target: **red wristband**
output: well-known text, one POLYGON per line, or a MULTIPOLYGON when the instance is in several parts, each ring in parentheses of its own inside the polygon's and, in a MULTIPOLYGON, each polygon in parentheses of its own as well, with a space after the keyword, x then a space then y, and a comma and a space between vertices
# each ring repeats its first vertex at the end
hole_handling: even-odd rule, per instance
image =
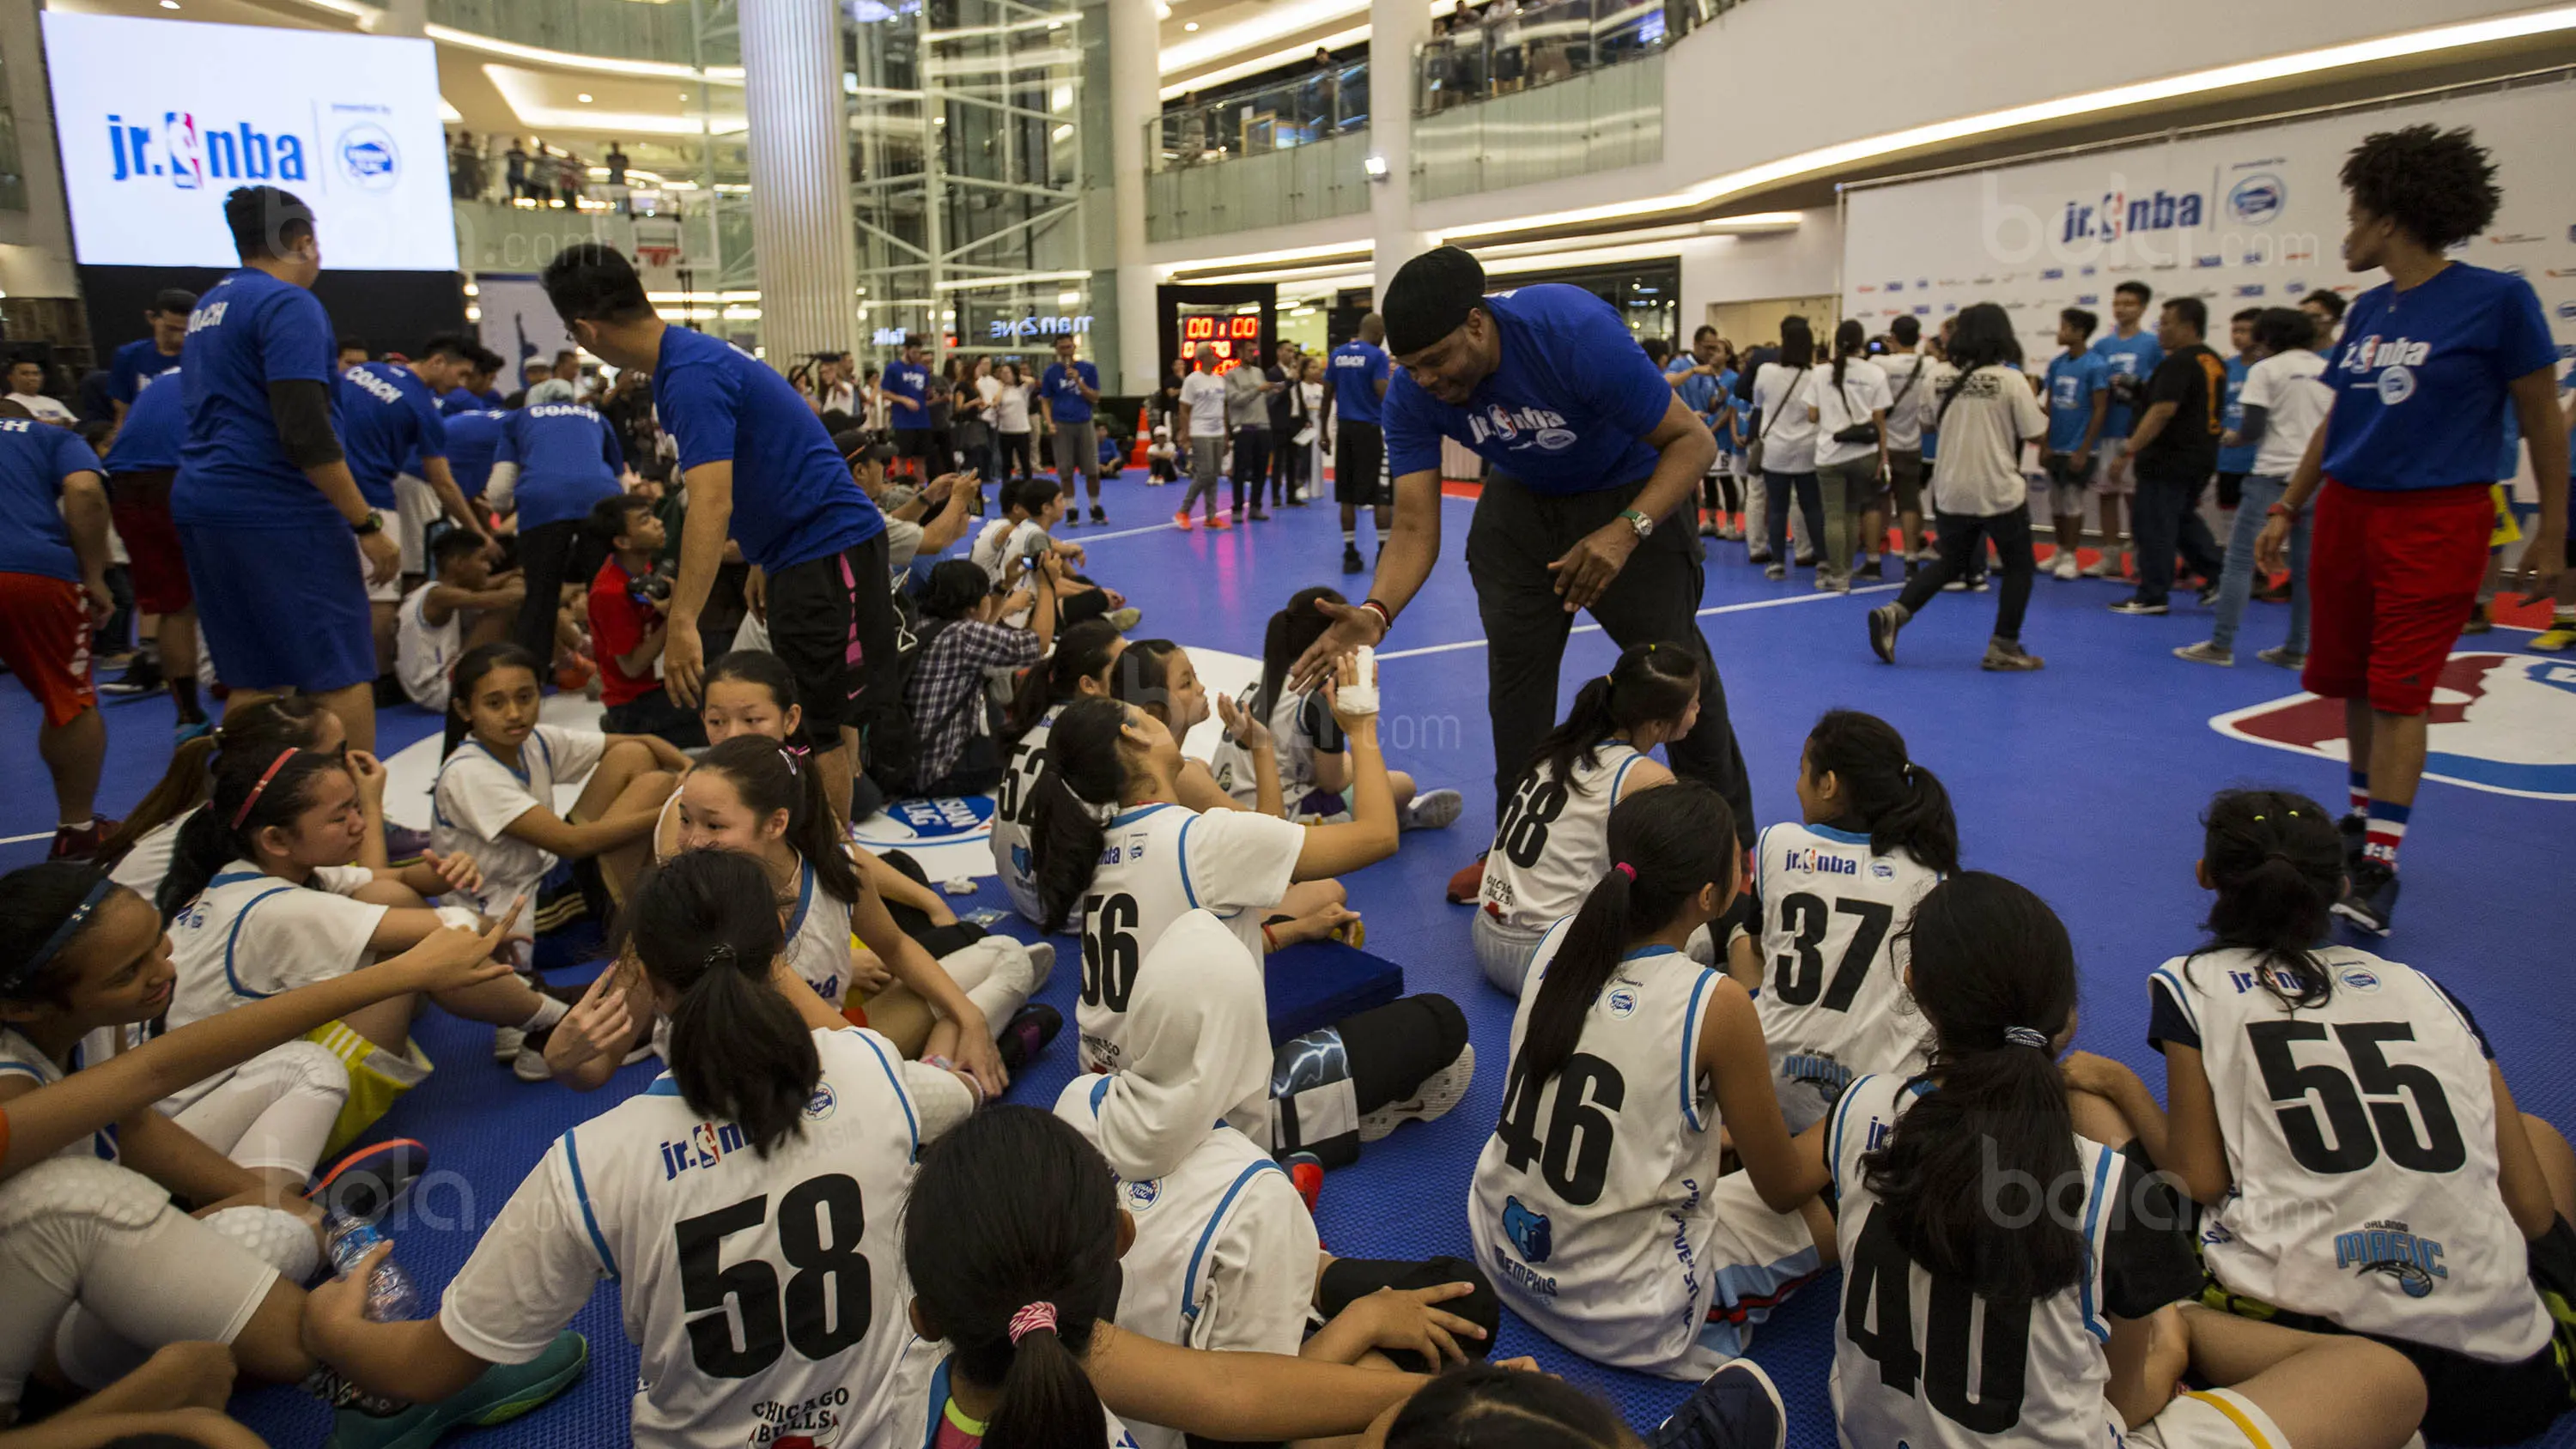
POLYGON ((2267 508, 2266 513, 2268 517, 2295 518, 2295 511, 2282 502, 2276 502, 2267 508))
POLYGON ((1394 614, 1389 607, 1377 599, 1371 598, 1362 601, 1360 607, 1376 612, 1381 620, 1381 636, 1391 631, 1394 614))

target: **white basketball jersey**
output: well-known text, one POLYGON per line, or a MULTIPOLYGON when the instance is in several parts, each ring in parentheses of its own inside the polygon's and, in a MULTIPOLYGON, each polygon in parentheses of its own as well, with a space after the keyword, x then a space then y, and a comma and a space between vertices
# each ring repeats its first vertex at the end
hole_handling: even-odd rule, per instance
POLYGON ((2359 1332, 2421 1343, 2490 1362, 2517 1362, 2540 1350, 2550 1335, 2550 1320, 2529 1278, 2526 1242, 2500 1196, 2491 1072, 2479 1038, 2452 999, 2415 969, 2338 945, 2316 951, 2334 985, 2325 1004, 2292 1008, 2264 987, 2257 952, 2223 948, 2169 961, 2151 976, 2151 987, 2194 1028, 2218 1113, 2233 1185, 2226 1200, 2203 1214, 2201 1239, 2207 1267, 2231 1290, 2359 1332))
POLYGON ((1840 1199, 1836 1233, 1845 1276, 1830 1389, 1844 1449, 1985 1449, 1998 1440, 2018 1449, 2116 1449, 2123 1441, 2123 1423, 2107 1402, 2109 1324, 2103 1313, 2103 1251, 2115 1204, 2125 1189, 2125 1161, 2100 1145, 2077 1139, 2078 1163, 2087 1188, 2083 1224, 2092 1251, 2085 1278, 2076 1286, 2018 1308, 1990 1304, 1962 1284, 1940 1283, 1909 1257, 1888 1230, 1860 1165, 1862 1155, 1880 1145, 1916 1092, 1900 1077, 1879 1074, 1854 1081, 1837 1107, 1827 1147, 1840 1199))
POLYGON ((641 1352, 631 1426, 638 1445, 720 1449, 797 1440, 838 1449, 896 1446, 917 1423, 915 1405, 894 1389, 912 1335, 900 1221, 915 1170, 917 1120, 892 1043, 860 1028, 813 1033, 822 1069, 799 1132, 763 1157, 751 1150, 738 1126, 694 1113, 667 1074, 622 1104, 564 1134, 519 1193, 555 1192, 571 1213, 539 1242, 518 1244, 489 1233, 450 1290, 440 1316, 483 1340, 542 1341, 552 1319, 562 1305, 544 1285, 568 1250, 600 1275, 620 1279, 624 1327, 641 1352))
POLYGON ((214 1016, 235 1006, 359 969, 373 959, 367 945, 387 908, 350 899, 349 894, 374 878, 365 867, 322 867, 302 886, 262 873, 243 860, 229 864, 171 920, 168 929, 177 976, 165 1023, 173 1028, 214 1016))
POLYGON ((1699 1333, 1717 1286, 1708 1254, 1715 1225, 1709 1190, 1718 1173, 1715 1103, 1695 1068, 1708 992, 1720 974, 1665 946, 1637 953, 1619 965, 1586 1014, 1577 1049, 1559 1073, 1532 1093, 1520 1078, 1520 1056, 1531 1010, 1570 923, 1560 921, 1539 944, 1516 1012, 1503 1118, 1479 1156, 1468 1205, 1477 1253, 1504 1301, 1564 1346, 1602 1363, 1659 1372, 1679 1362, 1699 1333))
POLYGON ((1903 850, 1874 855, 1866 835, 1830 827, 1785 823, 1763 829, 1757 844, 1763 986, 1756 999, 1783 1117, 1793 1135, 1822 1118, 1845 1086, 1857 1076, 1883 1073, 1905 1078, 1923 1070, 1931 1032, 1907 990, 1896 937, 1940 877, 1903 850))
POLYGON ((1610 866, 1606 840, 1607 816, 1622 797, 1631 768, 1646 756, 1624 742, 1607 742, 1595 749, 1589 764, 1578 755, 1567 780, 1560 782, 1544 763, 1524 773, 1505 809, 1485 866, 1479 908, 1503 922, 1527 930, 1540 930, 1576 912, 1610 866))
POLYGON ((839 900, 820 886, 811 862, 802 862, 798 895, 785 920, 786 958, 797 975, 806 981, 829 1006, 839 1011, 849 984, 852 949, 850 903, 839 900))
MULTIPOLYGON (((13 1027, 0 1026, 0 1081, 14 1080, 40 1088, 62 1082, 69 1073, 13 1027)), ((111 1123, 82 1138, 68 1142, 53 1155, 60 1157, 92 1158, 109 1162, 121 1161, 115 1123, 111 1123)), ((72 1047, 69 1071, 80 1071, 92 1044, 116 1029, 104 1028, 72 1047)))
POLYGON ((1016 910, 1026 919, 1047 928, 1053 925, 1043 919, 1029 848, 1036 790, 1047 765, 1046 743, 1063 706, 1051 706, 1025 735, 1009 747, 1008 767, 996 791, 996 806, 991 825, 991 843, 1000 880, 1016 910))
POLYGON ((463 621, 461 611, 453 611, 444 625, 429 623, 424 612, 429 590, 438 586, 434 581, 420 585, 399 603, 397 617, 397 672, 407 696, 423 708, 445 711, 449 695, 448 671, 463 652, 463 621))
MULTIPOLYGON (((1113 1321, 1128 1331, 1192 1349, 1253 1351, 1294 1356, 1302 1343, 1320 1257, 1316 1228, 1285 1172, 1258 1144, 1232 1128, 1219 1126, 1176 1168, 1158 1179, 1119 1181, 1120 1200, 1134 1223, 1136 1239, 1121 1261, 1121 1291, 1113 1321)), ((1059 1096, 1056 1113, 1097 1143, 1099 1105, 1108 1094, 1110 1078, 1086 1074, 1075 1078, 1059 1096)), ((1184 1436, 1179 1431, 1138 1423, 1129 1426, 1144 1449, 1180 1449, 1184 1436)))
POLYGON ((1205 909, 1222 921, 1258 964, 1263 958, 1262 919, 1285 894, 1304 841, 1304 827, 1249 811, 1219 810, 1202 814, 1174 804, 1156 803, 1125 810, 1110 821, 1103 855, 1082 901, 1082 980, 1077 1016, 1084 1070, 1109 1071, 1123 1065, 1118 1047, 1128 1000, 1141 964, 1170 926, 1189 910, 1205 909))

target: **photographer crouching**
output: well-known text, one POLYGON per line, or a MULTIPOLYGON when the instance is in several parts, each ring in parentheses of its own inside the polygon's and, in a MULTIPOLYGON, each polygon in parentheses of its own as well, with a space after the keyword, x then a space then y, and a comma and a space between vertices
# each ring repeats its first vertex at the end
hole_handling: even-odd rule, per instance
POLYGON ((704 747, 708 741, 699 715, 676 704, 661 683, 660 665, 672 587, 672 577, 658 561, 668 535, 650 500, 639 493, 621 493, 596 504, 586 525, 610 553, 588 587, 587 610, 604 711, 602 727, 612 733, 656 735, 682 748, 704 747))

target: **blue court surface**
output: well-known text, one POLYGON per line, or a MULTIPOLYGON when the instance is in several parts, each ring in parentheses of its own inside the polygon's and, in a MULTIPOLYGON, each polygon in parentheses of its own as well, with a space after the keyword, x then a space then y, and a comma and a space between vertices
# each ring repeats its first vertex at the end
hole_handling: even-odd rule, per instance
MULTIPOLYGON (((2145 1039, 2148 970, 2194 943, 2205 898, 2193 883, 2198 811, 2216 788, 2256 782, 2297 788, 2340 807, 2339 717, 2299 709, 2296 678, 2251 659, 2286 628, 2285 609, 2255 604, 2232 671, 2178 662, 2167 650, 2206 637, 2207 613, 2186 602, 2161 620, 2113 616, 2114 584, 2039 580, 2024 640, 2049 666, 2033 676, 1979 672, 1994 596, 1945 594, 1904 634, 1898 668, 1880 666, 1867 647, 1862 615, 1895 585, 1844 598, 1812 594, 1804 576, 1772 584, 1731 544, 1712 544, 1702 621, 1720 663, 1762 824, 1796 816, 1792 781, 1803 737, 1820 710, 1850 705, 1886 716, 1955 796, 1968 864, 2028 883, 2066 918, 2086 977, 2080 1044, 2162 1077, 2145 1039)), ((2406 897, 2386 954, 2431 970, 2478 1015, 2524 1108, 2576 1129, 2566 944, 2576 920, 2576 665, 2521 652, 2528 630, 2464 641, 2437 706, 2436 774, 2420 796, 2405 853, 2406 897)), ((1512 1004, 1483 983, 1468 946, 1468 911, 1442 902, 1442 884, 1492 832, 1482 635, 1461 554, 1471 502, 1449 500, 1440 568, 1386 646, 1382 734, 1392 766, 1467 794, 1466 815, 1447 833, 1408 835, 1399 857, 1346 879, 1371 951, 1403 965, 1409 990, 1446 992, 1467 1010, 1481 1062, 1475 1090, 1444 1121, 1404 1129, 1327 1179, 1317 1220, 1328 1249, 1359 1256, 1471 1255, 1465 1214, 1470 1168, 1499 1110, 1512 1004)), ((1180 489, 1146 489, 1133 471, 1110 491, 1113 523, 1057 530, 1091 545, 1087 571, 1143 608, 1141 635, 1256 656, 1267 617, 1298 587, 1366 585, 1339 575, 1335 511, 1322 505, 1216 535, 1168 526, 1180 489)), ((402 1260, 434 1292, 552 1137, 650 1079, 642 1065, 593 1098, 518 1082, 489 1061, 487 1033, 432 1012, 420 1038, 441 1069, 382 1124, 428 1141, 443 1172, 397 1230, 402 1260)), ((501 1446, 622 1443, 635 1365, 611 1287, 576 1322, 592 1343, 591 1371, 565 1398, 516 1424, 459 1441, 501 1446)), ((1781 1384, 1799 1449, 1834 1443, 1826 1385, 1839 1278, 1828 1274, 1757 1333, 1752 1353, 1781 1384)), ((52 821, 30 700, 13 684, 0 691, 0 833, 0 866, 37 860, 52 821)), ((169 755, 169 705, 158 698, 109 706, 113 750, 101 803, 118 813, 157 779, 169 755)), ((1652 1426, 1684 1386, 1592 1367, 1510 1320, 1496 1348, 1613 1396, 1634 1424, 1652 1426)), ((236 1408, 278 1444, 318 1444, 326 1418, 290 1389, 245 1394, 236 1408)), ((1589 630, 1570 641, 1559 703, 1615 657, 1605 637, 1589 630)), ((1009 1095, 1044 1107, 1074 1069, 1062 1039, 1009 1095)), ((436 730, 430 717, 396 711, 383 722, 384 754, 436 730)), ((1070 937, 1044 998, 1072 1019, 1077 976, 1070 937)), ((975 904, 1006 905, 988 878, 975 904)), ((2547 1442, 2576 1446, 2565 1420, 2547 1442)))

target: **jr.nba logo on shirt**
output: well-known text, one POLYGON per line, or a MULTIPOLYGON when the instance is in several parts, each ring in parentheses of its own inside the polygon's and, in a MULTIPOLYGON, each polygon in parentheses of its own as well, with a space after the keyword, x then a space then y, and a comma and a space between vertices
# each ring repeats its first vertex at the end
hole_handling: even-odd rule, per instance
POLYGON ((693 1168, 713 1168, 726 1157, 744 1150, 748 1144, 744 1130, 735 1123, 701 1122, 684 1138, 662 1142, 660 1151, 666 1182, 693 1168))
MULTIPOLYGON (((2479 790, 2538 799, 2576 800, 2576 662, 2524 654, 2458 653, 2442 667, 2429 711, 2427 778, 2479 790)), ((2212 717, 2210 726, 2219 733, 2254 744, 2340 761, 2346 758, 2342 702, 2298 693, 2212 717)))

